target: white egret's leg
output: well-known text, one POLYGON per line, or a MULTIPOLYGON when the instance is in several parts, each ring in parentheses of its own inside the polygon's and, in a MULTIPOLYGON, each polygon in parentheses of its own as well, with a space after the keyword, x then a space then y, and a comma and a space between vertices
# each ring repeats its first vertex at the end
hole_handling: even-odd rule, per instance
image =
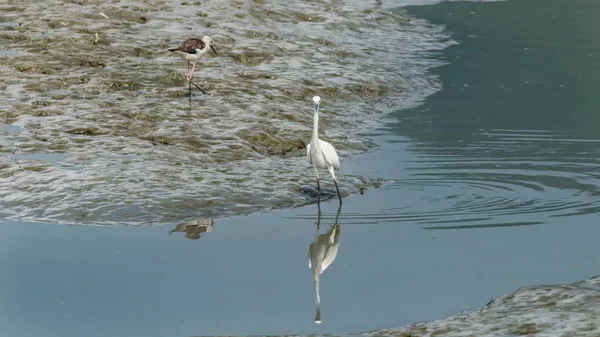
POLYGON ((340 194, 335 175, 333 166, 330 166, 328 169, 328 170, 332 177, 336 188, 337 194, 341 205, 342 202, 341 195, 342 194, 340 194))
POLYGON ((314 167, 315 174, 316 176, 317 183, 317 187, 319 198, 320 196, 320 190, 319 173, 317 167, 314 167))
POLYGON ((334 182, 336 189, 340 204, 342 204, 342 200, 341 196, 337 183, 337 182, 334 178, 334 182))

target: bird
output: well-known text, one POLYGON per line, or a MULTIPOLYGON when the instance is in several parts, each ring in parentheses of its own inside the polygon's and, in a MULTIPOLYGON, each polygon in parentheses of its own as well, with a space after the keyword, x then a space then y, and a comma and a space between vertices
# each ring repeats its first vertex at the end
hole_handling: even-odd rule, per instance
POLYGON ((342 199, 340 193, 334 171, 340 169, 340 163, 338 155, 334 147, 329 143, 318 138, 318 125, 320 96, 314 96, 312 100, 314 105, 313 129, 313 133, 311 141, 307 146, 307 155, 309 164, 313 165, 317 181, 317 186, 319 201, 320 199, 319 169, 327 169, 332 177, 335 185, 340 204, 342 203, 342 199))
POLYGON ((196 38, 189 38, 184 41, 176 48, 167 49, 168 51, 173 52, 188 62, 188 70, 186 74, 186 80, 189 86, 190 94, 191 96, 191 86, 192 84, 205 94, 204 90, 203 90, 191 81, 194 70, 197 62, 210 48, 217 56, 218 54, 212 45, 213 39, 209 36, 205 36, 200 39, 196 38), (193 60, 193 64, 190 72, 190 64, 193 60))
POLYGON ((337 211, 335 222, 325 234, 319 235, 321 212, 319 205, 318 208, 317 228, 314 241, 309 247, 308 258, 308 266, 312 271, 313 275, 317 306, 315 318, 315 323, 320 324, 322 321, 320 307, 320 291, 319 287, 320 281, 320 276, 333 262, 336 259, 340 243, 340 226, 338 219, 343 204, 340 204, 337 211))

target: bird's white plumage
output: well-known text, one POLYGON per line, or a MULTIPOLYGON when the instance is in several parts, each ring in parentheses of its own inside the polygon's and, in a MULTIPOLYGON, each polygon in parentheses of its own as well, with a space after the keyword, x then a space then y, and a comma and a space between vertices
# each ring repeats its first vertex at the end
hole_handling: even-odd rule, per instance
POLYGON ((209 36, 205 36, 200 39, 189 39, 183 42, 178 48, 170 50, 183 59, 190 62, 198 60, 212 48, 214 52, 214 47, 212 47, 213 39, 209 36), (192 51, 196 51, 193 54, 192 51))
POLYGON ((335 149, 331 144, 318 138, 318 124, 320 96, 315 96, 313 99, 315 109, 314 113, 313 134, 311 141, 307 146, 307 156, 309 163, 313 166, 317 180, 317 186, 319 190, 319 176, 318 169, 327 169, 332 177, 334 182, 340 203, 342 202, 338 187, 334 171, 340 169, 340 163, 339 158, 335 149))
MULTIPOLYGON (((316 153, 314 157, 319 159, 316 161, 318 168, 327 169, 330 165, 336 170, 340 170, 340 165, 339 158, 334 147, 329 143, 318 138, 319 147, 322 153, 316 153)), ((313 165, 312 157, 310 153, 311 143, 307 144, 307 155, 309 164, 313 165)))

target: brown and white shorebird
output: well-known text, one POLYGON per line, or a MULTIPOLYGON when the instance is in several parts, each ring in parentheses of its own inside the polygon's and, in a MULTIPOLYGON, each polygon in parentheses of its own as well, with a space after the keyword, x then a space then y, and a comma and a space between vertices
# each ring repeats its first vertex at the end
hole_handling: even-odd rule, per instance
POLYGON ((186 80, 189 84, 190 92, 191 94, 191 84, 194 84, 201 92, 206 93, 202 89, 192 82, 192 77, 197 61, 207 52, 210 47, 217 56, 218 54, 212 45, 213 39, 209 36, 205 36, 200 39, 196 38, 190 38, 184 41, 176 48, 168 49, 168 51, 173 52, 188 62, 188 70, 186 74, 186 80), (190 64, 193 60, 193 64, 190 72, 190 64))

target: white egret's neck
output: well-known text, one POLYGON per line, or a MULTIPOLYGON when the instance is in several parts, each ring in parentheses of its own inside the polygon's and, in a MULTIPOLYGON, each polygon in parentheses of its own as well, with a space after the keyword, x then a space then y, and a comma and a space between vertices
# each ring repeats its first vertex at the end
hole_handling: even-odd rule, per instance
POLYGON ((317 105, 315 105, 314 117, 313 128, 313 134, 312 139, 316 141, 317 139, 318 141, 318 124, 319 106, 317 105))

